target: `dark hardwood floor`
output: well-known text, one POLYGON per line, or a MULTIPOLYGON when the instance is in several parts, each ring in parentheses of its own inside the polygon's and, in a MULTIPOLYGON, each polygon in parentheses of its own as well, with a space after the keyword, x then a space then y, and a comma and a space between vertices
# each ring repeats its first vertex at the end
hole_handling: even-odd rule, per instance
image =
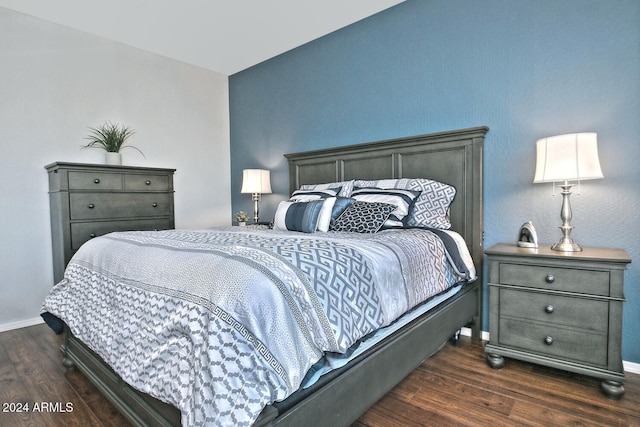
MULTIPOLYGON (((457 348, 448 344, 409 376, 358 420, 352 427, 375 426, 578 426, 640 426, 640 375, 627 374, 626 395, 619 401, 609 400, 599 390, 599 381, 591 378, 510 360, 503 369, 496 371, 486 366, 482 344, 463 338, 461 347, 457 348)), ((78 371, 66 371, 62 365, 59 349, 61 337, 54 335, 46 325, 39 325, 0 334, 0 426, 108 426, 121 427, 130 425, 97 390, 78 371), (16 412, 26 404, 29 412, 16 412)))

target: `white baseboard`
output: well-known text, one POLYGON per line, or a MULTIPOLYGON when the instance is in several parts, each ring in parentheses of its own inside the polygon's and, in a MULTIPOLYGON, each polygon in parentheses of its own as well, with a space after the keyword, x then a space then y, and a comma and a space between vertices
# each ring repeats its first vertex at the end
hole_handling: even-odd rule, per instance
POLYGON ((15 322, 10 323, 0 324, 0 332, 3 332, 22 328, 36 325, 44 323, 42 317, 38 316, 38 317, 21 321, 15 322))
POLYGON ((630 373, 636 374, 640 374, 640 363, 629 362, 627 361, 623 361, 623 367, 625 372, 630 373))
MULTIPOLYGON (((471 337, 472 335, 472 330, 471 328, 463 327, 460 333, 461 335, 471 337)), ((485 341, 489 341, 489 332, 485 331, 481 331, 481 340, 485 341)))
MULTIPOLYGON (((623 361, 623 368, 625 372, 630 373, 636 374, 640 374, 640 363, 629 362, 627 361, 623 361)), ((471 336, 471 328, 465 328, 467 327, 461 329, 461 335, 466 336, 471 336)), ((481 334, 481 339, 484 341, 489 341, 489 332, 483 330, 481 334)))

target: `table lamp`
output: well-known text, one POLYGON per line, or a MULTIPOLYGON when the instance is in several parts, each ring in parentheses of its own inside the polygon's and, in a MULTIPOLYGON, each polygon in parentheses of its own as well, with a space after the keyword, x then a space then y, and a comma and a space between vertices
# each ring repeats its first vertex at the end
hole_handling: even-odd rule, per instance
POLYGON ((560 228, 563 235, 561 239, 550 248, 554 250, 566 252, 577 252, 582 251, 581 246, 574 242, 570 235, 573 228, 571 224, 572 214, 570 203, 571 188, 574 184, 569 181, 577 181, 603 178, 598 156, 597 145, 597 133, 575 133, 544 138, 537 141, 537 157, 534 183, 559 182, 562 189, 563 202, 560 215, 562 222, 560 228))
POLYGON ((272 192, 270 182, 270 171, 261 169, 243 169, 243 177, 241 193, 251 193, 254 204, 254 222, 258 224, 259 218, 259 209, 258 204, 262 194, 269 194, 272 192))

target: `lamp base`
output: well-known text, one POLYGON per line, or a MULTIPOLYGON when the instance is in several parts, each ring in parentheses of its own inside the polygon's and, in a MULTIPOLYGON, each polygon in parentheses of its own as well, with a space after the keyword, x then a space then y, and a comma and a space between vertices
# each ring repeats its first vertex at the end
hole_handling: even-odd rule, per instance
POLYGON ((552 250, 566 252, 579 252, 583 250, 581 246, 570 239, 567 241, 563 238, 558 242, 552 245, 551 248, 552 250))
POLYGON ((561 229, 563 235, 561 239, 550 248, 553 250, 567 252, 578 252, 582 251, 582 247, 574 242, 570 235, 573 228, 571 225, 570 221, 572 217, 572 213, 570 205, 570 197, 572 184, 565 180, 563 186, 561 184, 563 200, 561 211, 561 218, 563 222, 562 226, 558 227, 561 229))
POLYGON ((259 203, 261 194, 259 193, 252 193, 252 199, 254 202, 254 223, 258 225, 259 219, 259 207, 258 203, 259 203))

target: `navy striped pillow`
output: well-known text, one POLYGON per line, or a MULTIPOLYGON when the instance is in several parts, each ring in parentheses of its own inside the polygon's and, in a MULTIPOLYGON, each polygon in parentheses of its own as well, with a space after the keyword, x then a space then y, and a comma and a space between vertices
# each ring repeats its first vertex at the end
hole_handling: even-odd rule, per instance
POLYGON ((274 224, 274 229, 293 231, 299 231, 307 233, 314 233, 317 229, 320 212, 324 204, 324 199, 307 202, 297 202, 283 201, 279 204, 275 215, 274 224))

